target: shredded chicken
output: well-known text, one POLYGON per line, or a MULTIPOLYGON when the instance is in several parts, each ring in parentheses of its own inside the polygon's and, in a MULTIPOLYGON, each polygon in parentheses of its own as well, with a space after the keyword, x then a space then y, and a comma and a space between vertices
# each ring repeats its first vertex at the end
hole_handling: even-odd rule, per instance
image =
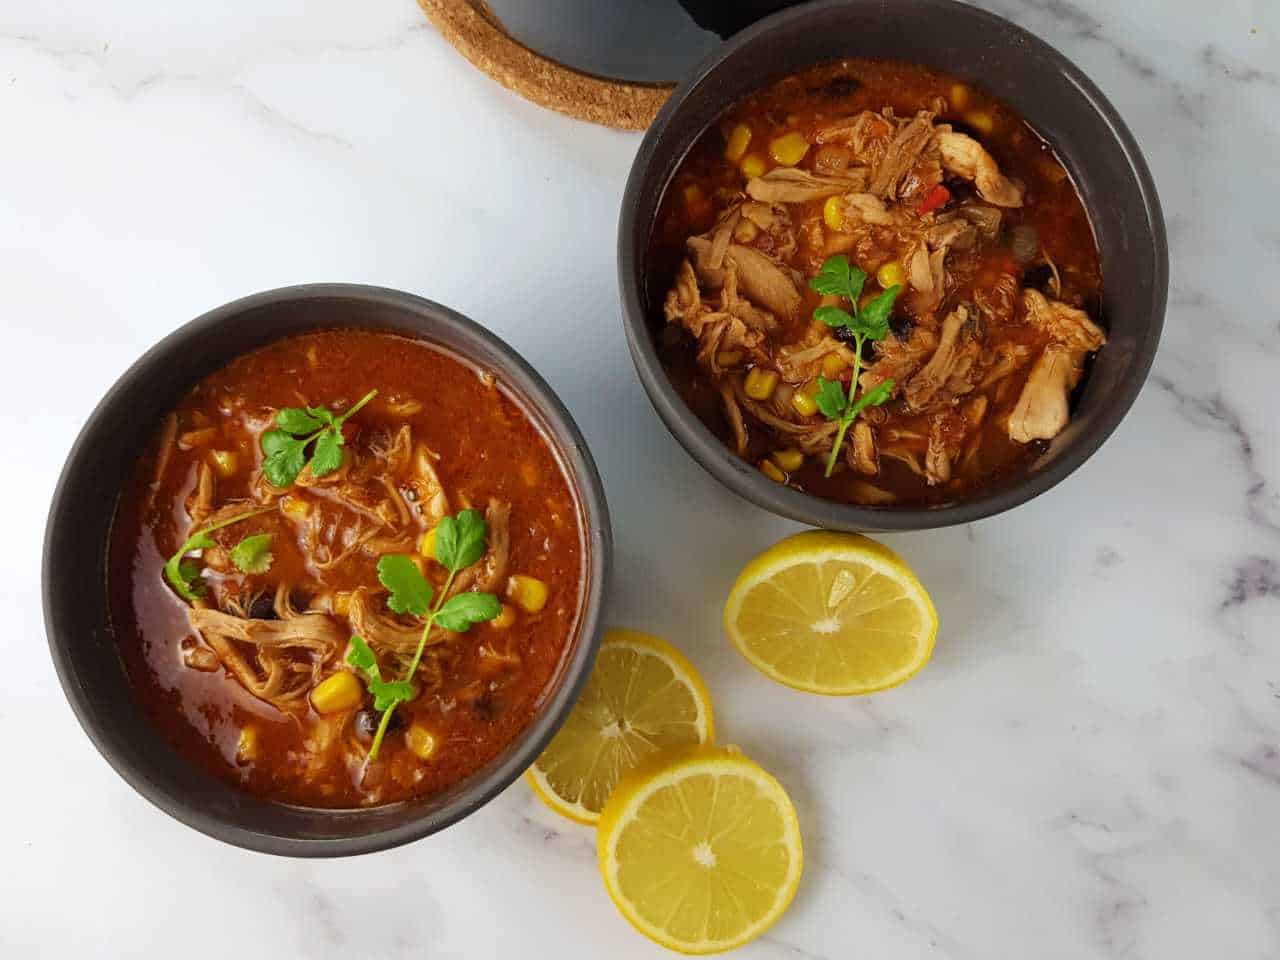
POLYGON ((933 114, 923 110, 910 120, 902 123, 886 147, 883 155, 873 167, 868 192, 888 199, 909 198, 941 182, 942 172, 938 148, 934 142, 933 114))
POLYGON ((1023 203, 1023 190, 1002 174, 994 159, 979 143, 967 135, 952 131, 947 125, 940 125, 936 130, 935 139, 943 167, 948 172, 974 182, 982 199, 1001 207, 1021 207, 1023 203))
POLYGON ((971 340, 961 348, 961 332, 969 320, 970 313, 967 307, 961 303, 944 318, 937 347, 929 361, 908 381, 903 390, 903 394, 909 407, 917 411, 924 409, 947 383, 963 357, 967 356, 971 365, 973 359, 972 350, 978 345, 971 340))
POLYGON ((217 610, 194 608, 187 610, 192 629, 198 631, 226 669, 253 695, 286 712, 305 707, 305 695, 321 675, 321 668, 347 643, 347 633, 334 619, 323 613, 298 614, 286 619, 272 620, 250 619, 217 610))
POLYGON ((1007 432, 1011 439, 1019 443, 1051 439, 1065 427, 1069 419, 1069 396, 1082 375, 1085 357, 1102 346, 1106 336, 1082 311, 1057 301, 1050 301, 1037 291, 1028 289, 1022 294, 1028 322, 1045 331, 1052 339, 1034 363, 1017 401, 1007 420, 1007 432))
POLYGON ((878 475, 879 467, 872 426, 865 420, 861 418, 854 423, 852 434, 852 442, 849 449, 849 457, 851 466, 859 473, 870 476, 878 475))
POLYGON ((790 167, 778 167, 759 177, 751 179, 746 185, 746 192, 754 200, 769 203, 803 203, 845 193, 863 191, 866 185, 866 171, 852 168, 838 174, 816 174, 790 167))

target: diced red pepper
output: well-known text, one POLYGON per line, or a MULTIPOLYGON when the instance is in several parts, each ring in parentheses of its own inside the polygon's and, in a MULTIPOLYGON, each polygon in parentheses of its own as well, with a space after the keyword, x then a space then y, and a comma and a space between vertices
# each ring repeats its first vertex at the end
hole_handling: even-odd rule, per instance
POLYGON ((932 212, 947 203, 951 198, 950 192, 943 184, 938 184, 929 190, 922 198, 917 208, 919 214, 923 215, 932 212))

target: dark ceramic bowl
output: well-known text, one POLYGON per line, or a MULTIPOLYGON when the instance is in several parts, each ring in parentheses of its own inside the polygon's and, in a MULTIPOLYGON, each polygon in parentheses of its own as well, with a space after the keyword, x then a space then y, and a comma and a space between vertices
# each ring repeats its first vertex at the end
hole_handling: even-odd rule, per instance
POLYGON ((637 371, 655 409, 676 438, 703 467, 734 491, 771 512, 819 527, 857 531, 913 530, 968 522, 1012 508, 1051 488, 1083 463, 1114 430, 1138 394, 1153 360, 1162 326, 1167 292, 1168 259, 1164 223, 1154 184, 1134 138, 1104 96, 1080 70, 1043 41, 997 16, 953 0, 826 0, 780 12, 737 34, 675 91, 644 138, 627 183, 619 226, 619 273, 626 334, 637 371), (657 312, 645 297, 646 251, 663 193, 691 146, 727 109, 752 92, 813 65, 844 57, 902 60, 957 75, 1004 100, 1056 148, 1080 191, 1097 236, 1103 272, 1102 320, 1110 335, 1075 397, 1070 424, 1030 466, 993 483, 974 497, 932 508, 862 507, 827 501, 777 484, 737 457, 694 415, 671 385, 656 352, 651 319, 657 312))
POLYGON ((590 671, 599 639, 599 619, 611 561, 611 530, 604 492, 594 462, 572 418, 543 379, 505 343, 472 321, 431 301, 397 291, 356 285, 324 284, 285 288, 257 294, 213 310, 169 335, 137 361, 104 396, 73 445, 53 498, 44 544, 42 597, 52 658, 69 702, 90 739, 119 774, 150 801, 189 826, 224 841, 253 850, 292 856, 345 856, 386 848, 427 836, 468 815, 508 786, 531 764, 565 719, 590 671), (286 805, 255 797, 219 780, 178 754, 145 716, 135 700, 109 624, 106 586, 86 599, 83 584, 105 585, 107 544, 117 496, 163 417, 197 381, 244 353, 288 335, 334 327, 386 330, 438 344, 496 373, 538 423, 559 454, 581 504, 587 574, 582 617, 556 677, 532 722, 498 758, 445 793, 420 800, 356 810, 327 810, 286 805))

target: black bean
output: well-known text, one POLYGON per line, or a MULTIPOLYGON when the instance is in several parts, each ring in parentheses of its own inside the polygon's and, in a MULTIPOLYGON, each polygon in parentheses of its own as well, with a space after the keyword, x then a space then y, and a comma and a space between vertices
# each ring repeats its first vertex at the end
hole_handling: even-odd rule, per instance
MULTIPOLYGON (((355 728, 358 738, 363 742, 370 742, 375 735, 383 715, 371 706, 366 706, 357 712, 354 719, 355 728)), ((402 710, 396 710, 391 714, 386 733, 396 732, 404 728, 406 721, 402 710)))
POLYGON ((268 620, 276 620, 277 616, 274 606, 274 593, 261 593, 254 598, 248 609, 248 614, 251 619, 268 620))

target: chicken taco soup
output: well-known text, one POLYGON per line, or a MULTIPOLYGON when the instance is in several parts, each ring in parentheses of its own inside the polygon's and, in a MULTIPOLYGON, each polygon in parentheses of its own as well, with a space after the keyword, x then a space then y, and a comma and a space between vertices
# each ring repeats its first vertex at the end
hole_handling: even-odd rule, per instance
POLYGON ((686 157, 663 197, 646 261, 652 318, 664 368, 686 402, 729 447, 775 480, 828 499, 873 506, 939 505, 960 500, 1036 458, 1069 421, 1071 396, 1107 337, 1097 318, 1101 280, 1098 251, 1086 212, 1066 171, 1047 143, 1005 105, 956 78, 896 62, 844 61, 794 75, 738 104, 702 137, 686 157))
POLYGON ((109 546, 109 591, 113 626, 128 674, 147 713, 180 752, 216 775, 265 798, 308 806, 359 807, 430 795, 457 783, 495 758, 529 724, 554 678, 581 617, 585 573, 582 511, 559 455, 530 414, 494 375, 432 345, 379 331, 331 330, 287 338, 240 357, 196 385, 169 415, 120 500, 109 546))

